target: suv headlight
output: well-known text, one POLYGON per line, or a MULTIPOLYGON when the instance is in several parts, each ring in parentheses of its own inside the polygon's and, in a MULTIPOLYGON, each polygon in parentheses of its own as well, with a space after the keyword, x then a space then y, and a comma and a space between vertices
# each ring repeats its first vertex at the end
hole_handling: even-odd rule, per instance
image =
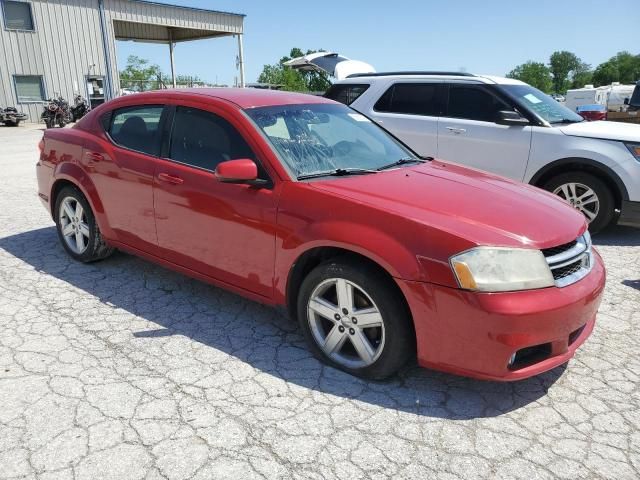
POLYGON ((533 289, 554 286, 554 279, 545 257, 540 250, 496 247, 478 247, 451 257, 450 264, 461 288, 469 290, 487 292, 500 292, 533 289))
POLYGON ((640 143, 624 143, 624 144, 635 158, 640 161, 640 143))

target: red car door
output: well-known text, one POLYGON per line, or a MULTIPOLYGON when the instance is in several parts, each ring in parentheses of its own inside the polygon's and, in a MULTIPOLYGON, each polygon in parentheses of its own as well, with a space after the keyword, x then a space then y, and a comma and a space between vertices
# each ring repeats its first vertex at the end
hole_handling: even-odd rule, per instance
POLYGON ((82 161, 100 196, 109 227, 115 235, 114 240, 153 254, 157 247, 157 241, 153 205, 153 176, 160 149, 161 134, 160 128, 164 107, 160 105, 137 105, 114 110, 104 118, 104 135, 86 141, 82 161))
POLYGON ((255 187, 247 185, 220 183, 214 176, 215 167, 222 161, 241 158, 250 158, 259 163, 258 159, 245 139, 234 125, 220 114, 187 106, 176 106, 169 141, 165 148, 165 157, 159 160, 155 173, 154 201, 157 235, 162 257, 170 261, 226 283, 265 297, 272 297, 274 264, 277 189, 255 187))

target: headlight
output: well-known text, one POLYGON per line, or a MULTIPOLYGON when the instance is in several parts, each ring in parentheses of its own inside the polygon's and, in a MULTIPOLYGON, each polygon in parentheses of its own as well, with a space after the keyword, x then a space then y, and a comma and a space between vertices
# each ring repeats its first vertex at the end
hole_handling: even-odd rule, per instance
POLYGON ((550 287, 554 285, 554 278, 544 256, 540 250, 493 247, 478 247, 451 257, 450 263, 461 288, 469 290, 488 292, 498 292, 522 290, 550 287))
POLYGON ((640 161, 640 143, 625 143, 625 145, 633 156, 638 160, 640 161))

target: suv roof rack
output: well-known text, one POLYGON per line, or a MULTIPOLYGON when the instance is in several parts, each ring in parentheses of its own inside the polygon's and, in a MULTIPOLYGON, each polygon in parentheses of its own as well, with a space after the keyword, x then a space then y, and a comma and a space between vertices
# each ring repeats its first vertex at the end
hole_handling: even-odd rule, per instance
POLYGON ((400 76, 407 75, 405 76, 416 75, 430 75, 453 76, 457 76, 474 77, 475 75, 470 73, 462 72, 438 71, 393 71, 389 72, 367 73, 361 73, 351 74, 345 78, 369 77, 390 76, 400 76))

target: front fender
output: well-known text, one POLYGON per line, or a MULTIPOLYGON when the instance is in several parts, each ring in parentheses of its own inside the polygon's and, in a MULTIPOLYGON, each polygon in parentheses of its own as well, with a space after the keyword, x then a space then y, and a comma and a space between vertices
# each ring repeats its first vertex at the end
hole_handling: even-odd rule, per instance
POLYGON ((337 248, 356 253, 376 263, 393 277, 403 279, 424 280, 421 266, 415 254, 408 248, 392 236, 378 228, 363 224, 357 224, 341 220, 327 220, 310 223, 303 229, 295 233, 279 239, 280 243, 277 253, 275 269, 274 286, 277 303, 284 303, 286 298, 286 291, 289 274, 296 263, 304 254, 314 249, 324 247, 337 248))

